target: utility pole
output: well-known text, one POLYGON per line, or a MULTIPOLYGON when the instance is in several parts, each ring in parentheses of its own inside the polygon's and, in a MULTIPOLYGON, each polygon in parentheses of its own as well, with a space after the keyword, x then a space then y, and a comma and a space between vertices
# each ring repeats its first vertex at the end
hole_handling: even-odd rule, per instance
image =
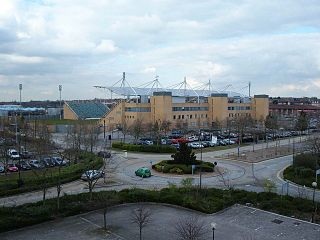
POLYGON ((61 99, 62 85, 59 85, 59 97, 60 111, 60 121, 62 118, 62 104, 61 99))
POLYGON ((251 82, 249 81, 248 87, 249 93, 249 97, 251 97, 251 82))

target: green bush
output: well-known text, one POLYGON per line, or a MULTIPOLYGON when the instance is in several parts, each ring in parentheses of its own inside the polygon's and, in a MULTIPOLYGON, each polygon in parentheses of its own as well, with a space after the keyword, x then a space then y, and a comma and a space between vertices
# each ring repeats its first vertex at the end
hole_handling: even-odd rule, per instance
POLYGON ((172 146, 164 145, 143 145, 127 144, 119 142, 114 142, 113 144, 112 142, 112 147, 115 148, 129 151, 140 152, 144 152, 163 153, 174 153, 176 152, 176 148, 172 146))
POLYGON ((300 154, 295 156, 293 162, 293 166, 296 167, 301 167, 308 168, 314 170, 318 169, 319 167, 320 162, 320 158, 319 156, 308 153, 304 153, 306 154, 300 154), (317 161, 319 163, 316 165, 317 161))
MULTIPOLYGON (((152 166, 153 169, 159 172, 163 171, 165 173, 178 173, 174 171, 178 169, 182 170, 182 172, 179 171, 179 174, 191 174, 192 172, 192 165, 178 164, 174 162, 176 161, 170 160, 164 160, 152 166), (174 170, 171 169, 176 169, 174 170)), ((213 163, 207 162, 202 162, 198 160, 196 160, 195 163, 196 168, 195 171, 200 171, 200 167, 202 167, 202 172, 213 172, 214 170, 215 165, 213 163)))
POLYGON ((175 168, 171 168, 169 172, 171 173, 184 174, 183 170, 182 169, 178 167, 173 167, 175 168))

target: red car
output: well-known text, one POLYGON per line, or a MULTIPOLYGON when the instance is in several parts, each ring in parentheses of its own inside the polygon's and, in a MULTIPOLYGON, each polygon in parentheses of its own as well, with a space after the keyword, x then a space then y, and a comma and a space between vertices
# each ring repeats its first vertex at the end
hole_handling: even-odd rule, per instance
POLYGON ((187 139, 183 138, 179 138, 177 139, 172 139, 172 143, 174 144, 179 143, 186 143, 191 142, 187 139))
POLYGON ((10 172, 18 172, 18 167, 14 164, 8 164, 7 166, 7 170, 10 172))

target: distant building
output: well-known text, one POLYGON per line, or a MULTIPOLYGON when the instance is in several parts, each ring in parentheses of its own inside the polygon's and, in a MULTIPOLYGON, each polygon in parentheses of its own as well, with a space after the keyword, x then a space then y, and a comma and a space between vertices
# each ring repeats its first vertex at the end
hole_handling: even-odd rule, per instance
POLYGON ((302 112, 306 113, 309 118, 309 127, 313 128, 317 126, 320 113, 320 99, 314 97, 310 98, 304 97, 305 98, 283 97, 278 97, 276 98, 270 98, 269 109, 269 114, 277 117, 279 127, 286 129, 295 129, 296 122, 299 116, 302 112))
POLYGON ((102 118, 109 110, 109 109, 106 105, 99 102, 91 101, 66 101, 64 105, 64 119, 77 120, 81 120, 96 119, 98 120, 102 118))
POLYGON ((310 115, 320 113, 320 99, 314 98, 292 98, 294 97, 283 98, 277 97, 279 98, 270 98, 269 110, 270 114, 271 115, 275 115, 283 117, 294 117, 298 116, 301 112, 304 112, 310 115))
POLYGON ((109 130, 126 125, 130 126, 138 119, 146 123, 153 123, 157 122, 160 124, 165 121, 170 121, 173 127, 183 126, 183 128, 189 129, 210 128, 216 122, 222 122, 228 119, 233 119, 242 116, 250 116, 254 119, 258 120, 265 119, 269 112, 269 99, 268 95, 256 95, 252 98, 246 97, 230 97, 225 93, 214 93, 209 96, 199 96, 195 97, 187 96, 172 96, 172 92, 153 92, 153 96, 137 96, 134 98, 121 101, 105 114, 100 123, 105 124, 109 130))
POLYGON ((44 108, 34 107, 23 107, 20 105, 0 105, 0 116, 3 117, 8 117, 16 115, 21 115, 25 117, 32 116, 46 115, 46 111, 44 108))

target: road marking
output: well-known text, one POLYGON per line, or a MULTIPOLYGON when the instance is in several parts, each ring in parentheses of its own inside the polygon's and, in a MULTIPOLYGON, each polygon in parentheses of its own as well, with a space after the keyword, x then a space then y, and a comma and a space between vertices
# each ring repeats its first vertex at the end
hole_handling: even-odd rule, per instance
POLYGON ((82 219, 82 220, 91 224, 97 227, 101 228, 103 227, 85 218, 81 217, 79 218, 82 219))

